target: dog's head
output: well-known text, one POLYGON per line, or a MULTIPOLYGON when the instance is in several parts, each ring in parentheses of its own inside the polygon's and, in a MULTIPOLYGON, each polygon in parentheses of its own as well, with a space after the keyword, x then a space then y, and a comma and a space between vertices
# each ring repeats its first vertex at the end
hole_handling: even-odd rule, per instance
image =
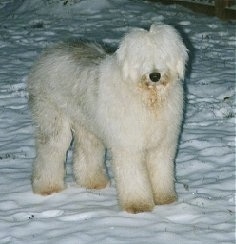
POLYGON ((154 85, 160 84, 166 86, 168 82, 172 82, 183 79, 185 70, 185 64, 188 58, 187 51, 180 36, 173 27, 166 25, 152 25, 149 31, 142 29, 134 29, 127 34, 121 42, 119 48, 116 52, 118 62, 124 80, 133 83, 139 82, 144 82, 149 85, 154 85))

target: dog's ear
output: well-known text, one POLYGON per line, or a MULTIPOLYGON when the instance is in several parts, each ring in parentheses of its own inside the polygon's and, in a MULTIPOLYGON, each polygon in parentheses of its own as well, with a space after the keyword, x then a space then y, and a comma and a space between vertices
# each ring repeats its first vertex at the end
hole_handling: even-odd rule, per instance
POLYGON ((158 33, 160 26, 165 26, 157 23, 154 23, 156 24, 152 24, 150 27, 150 31, 149 29, 150 33, 158 33))
POLYGON ((179 47, 180 49, 179 58, 177 62, 177 67, 176 67, 179 78, 182 79, 184 78, 185 71, 185 67, 188 60, 188 51, 185 47, 183 43, 181 43, 181 47, 179 47))
POLYGON ((135 80, 137 77, 137 69, 134 64, 138 61, 138 56, 140 56, 140 49, 142 48, 144 40, 145 35, 147 32, 146 30, 139 28, 133 28, 129 30, 129 31, 124 37, 121 42, 115 54, 117 59, 118 64, 120 67, 124 80, 128 79, 135 80))
POLYGON ((126 47, 124 39, 123 39, 119 46, 119 47, 116 52, 117 59, 119 64, 122 64, 124 62, 126 54, 126 47))
POLYGON ((169 38, 165 40, 165 44, 170 46, 169 47, 169 48, 173 47, 172 58, 174 55, 175 59, 173 59, 173 64, 176 68, 177 73, 180 79, 183 79, 185 71, 185 66, 188 59, 188 51, 186 48, 180 35, 175 28, 169 25, 157 24, 153 24, 150 28, 150 32, 159 37, 160 36, 167 37, 169 38), (176 62, 177 59, 177 64, 176 62))
POLYGON ((116 54, 119 67, 120 66, 122 74, 124 79, 128 78, 129 69, 128 66, 127 48, 127 41, 126 43, 125 38, 123 38, 122 42, 121 42, 119 47, 116 52, 116 54))

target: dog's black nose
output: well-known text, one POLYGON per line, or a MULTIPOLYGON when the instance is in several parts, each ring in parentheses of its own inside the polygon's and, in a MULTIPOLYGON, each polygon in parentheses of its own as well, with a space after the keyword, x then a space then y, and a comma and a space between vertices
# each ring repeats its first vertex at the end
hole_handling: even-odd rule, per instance
POLYGON ((159 73, 151 73, 150 72, 149 77, 152 82, 158 82, 160 80, 161 76, 161 74, 159 73))

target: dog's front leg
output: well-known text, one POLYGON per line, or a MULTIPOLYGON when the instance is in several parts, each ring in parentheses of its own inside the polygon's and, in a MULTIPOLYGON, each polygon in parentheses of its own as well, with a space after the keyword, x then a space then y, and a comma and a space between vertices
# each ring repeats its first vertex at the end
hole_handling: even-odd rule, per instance
POLYGON ((122 209, 130 213, 136 213, 148 211, 152 211, 155 205, 154 203, 150 180, 149 179, 148 173, 145 162, 145 156, 143 152, 139 152, 131 150, 123 149, 112 149, 113 159, 113 166, 116 183, 118 194, 119 201, 122 209))
POLYGON ((159 146, 156 150, 152 150, 148 151, 147 156, 147 165, 152 185, 153 192, 155 204, 159 205, 162 204, 168 204, 174 202, 177 198, 175 191, 174 182, 174 163, 173 163, 175 151, 174 147, 167 146, 164 144, 159 146))

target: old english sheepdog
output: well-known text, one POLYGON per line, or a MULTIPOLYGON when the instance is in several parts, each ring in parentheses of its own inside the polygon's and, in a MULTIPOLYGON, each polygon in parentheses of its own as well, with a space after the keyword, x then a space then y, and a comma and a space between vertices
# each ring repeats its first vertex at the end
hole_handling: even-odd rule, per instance
POLYGON ((99 45, 92 43, 84 42, 59 44, 45 51, 33 67, 28 79, 29 100, 34 121, 36 125, 36 157, 33 167, 32 184, 33 192, 45 195, 61 191, 66 188, 64 182, 65 170, 64 165, 68 148, 73 138, 74 142, 73 163, 73 171, 76 182, 79 186, 91 189, 98 189, 105 188, 109 182, 105 168, 105 149, 110 148, 112 156, 112 167, 116 184, 119 203, 122 210, 132 213, 151 211, 155 205, 172 203, 177 198, 174 185, 174 160, 181 126, 183 110, 183 90, 182 81, 188 56, 187 51, 180 36, 172 26, 153 24, 149 31, 139 28, 135 28, 128 32, 121 41, 119 47, 113 54, 109 54, 99 45))

